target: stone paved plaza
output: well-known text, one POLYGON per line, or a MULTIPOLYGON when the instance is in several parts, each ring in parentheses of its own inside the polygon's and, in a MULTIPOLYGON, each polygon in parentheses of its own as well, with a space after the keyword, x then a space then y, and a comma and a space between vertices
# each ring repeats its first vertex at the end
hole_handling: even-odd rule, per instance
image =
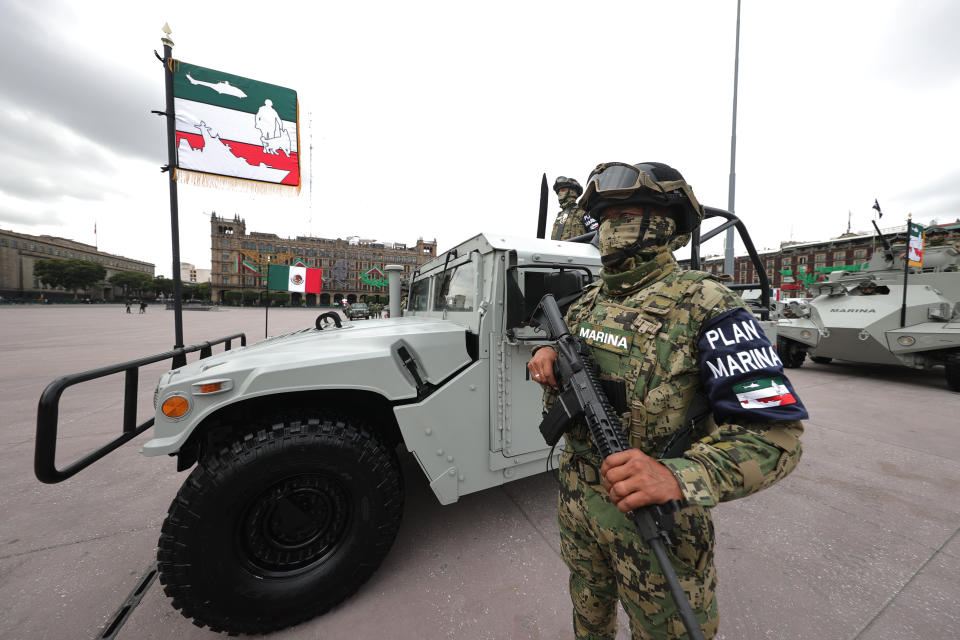
MULTIPOLYGON (((948 392, 941 370, 922 372, 839 363, 820 365, 809 363, 789 374, 810 412, 801 465, 791 477, 762 494, 716 508, 721 639, 894 640, 960 637, 960 394, 948 392)), ((125 313, 120 305, 53 305, 45 306, 0 306, 0 542, 0 638, 8 640, 96 638, 153 561, 161 522, 185 474, 177 472, 174 458, 144 458, 137 452, 147 433, 61 485, 43 485, 33 476, 33 459, 37 401, 46 385, 56 377, 169 350, 173 344, 173 313, 153 304, 144 315, 125 313)), ((407 462, 407 506, 398 539, 382 567, 355 596, 325 616, 270 636, 279 639, 572 638, 565 566, 559 557, 555 480, 547 473, 461 498, 455 505, 440 507, 416 468, 407 462)), ((61 465, 121 433, 122 376, 69 389, 61 404, 59 449, 61 465)), ((184 640, 219 636, 182 618, 155 582, 116 637, 184 640)), ((218 312, 184 312, 186 345, 233 333, 246 332, 250 344, 264 338, 263 309, 226 309, 218 312)), ((281 309, 269 312, 271 335, 312 325, 319 310, 281 309)), ((141 373, 139 420, 152 415, 151 393, 164 365, 154 365, 141 373)), ((617 638, 628 638, 625 621, 617 638)))

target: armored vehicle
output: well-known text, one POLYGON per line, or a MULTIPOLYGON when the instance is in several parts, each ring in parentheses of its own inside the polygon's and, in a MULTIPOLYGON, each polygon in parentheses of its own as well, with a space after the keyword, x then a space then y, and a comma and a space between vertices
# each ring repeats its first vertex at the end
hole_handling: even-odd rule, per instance
POLYGON ((922 268, 911 268, 905 279, 905 245, 887 245, 875 250, 866 268, 859 271, 838 271, 829 273, 827 279, 810 287, 814 299, 790 303, 788 314, 777 321, 778 352, 786 367, 800 367, 808 353, 814 362, 827 363, 834 359, 863 363, 900 365, 917 369, 944 366, 948 387, 955 392, 960 390, 960 256, 953 246, 932 246, 925 249, 922 268))
MULTIPOLYGON (((152 426, 154 435, 141 449, 145 456, 176 456, 178 472, 192 469, 171 505, 159 536, 157 560, 159 578, 174 606, 197 624, 232 633, 262 633, 286 627, 322 613, 354 593, 381 564, 398 530, 405 499, 399 456, 411 455, 440 503, 449 505, 465 495, 542 472, 552 456, 540 433, 542 391, 528 379, 526 367, 532 346, 545 340, 544 333, 529 327, 529 318, 546 292, 568 303, 597 275, 602 262, 590 234, 569 242, 485 233, 470 238, 421 267, 408 281, 407 304, 401 315, 399 267, 389 265, 391 317, 352 323, 333 311, 319 315, 314 326, 247 346, 242 334, 61 378, 50 384, 40 399, 34 472, 47 483, 63 481, 152 426), (126 373, 123 435, 63 470, 55 466, 59 397, 70 386, 119 372, 126 373), (155 418, 135 425, 139 367, 170 358, 175 366, 161 377, 154 393, 155 418), (196 351, 201 358, 188 364, 186 356, 196 351)), ((748 236, 734 215, 707 208, 707 215, 728 218, 711 236, 735 224, 759 266, 748 236)), ((693 242, 692 265, 697 266, 699 243, 693 242)))

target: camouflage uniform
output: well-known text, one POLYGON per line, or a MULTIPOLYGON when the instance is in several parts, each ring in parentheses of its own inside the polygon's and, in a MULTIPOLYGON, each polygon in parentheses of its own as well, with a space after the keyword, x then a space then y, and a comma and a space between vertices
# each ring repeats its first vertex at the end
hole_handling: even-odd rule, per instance
POLYGON ((558 240, 565 240, 585 234, 587 230, 583 222, 584 210, 577 205, 577 199, 575 193, 572 189, 561 189, 558 193, 561 210, 556 219, 551 234, 551 239, 558 240))
MULTIPOLYGON (((665 243, 653 251, 630 258, 617 270, 603 269, 601 282, 593 284, 570 308, 565 319, 573 334, 582 336, 589 344, 602 379, 624 381, 627 401, 621 420, 631 444, 656 459, 670 438, 684 423, 688 409, 702 385, 699 341, 704 324, 744 306, 741 299, 705 272, 681 271, 665 243)), ((654 556, 642 543, 633 525, 611 504, 599 473, 602 460, 581 422, 565 434, 566 447, 560 458, 561 486, 558 513, 563 557, 569 568, 575 634, 578 639, 613 638, 616 632, 616 601, 618 597, 629 617, 634 638, 673 639, 687 636, 654 556)), ((709 418, 699 425, 682 457, 660 460, 676 477, 684 498, 668 549, 673 565, 707 638, 715 637, 718 621, 713 525, 708 509, 720 502, 746 496, 770 485, 790 473, 800 460, 802 424, 797 420, 782 420, 762 423, 725 419, 719 425, 709 418)), ((649 230, 661 234, 671 229, 649 230)))

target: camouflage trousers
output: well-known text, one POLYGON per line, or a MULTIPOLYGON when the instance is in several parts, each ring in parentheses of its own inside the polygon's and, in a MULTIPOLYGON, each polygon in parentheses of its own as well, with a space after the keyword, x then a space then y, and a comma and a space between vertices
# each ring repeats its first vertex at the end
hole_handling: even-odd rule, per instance
MULTIPOLYGON (((666 640, 687 638, 686 632, 656 559, 640 538, 635 526, 609 501, 595 461, 565 453, 560 460, 561 485, 558 509, 562 556, 570 570, 570 593, 573 605, 574 632, 578 640, 612 640, 616 634, 616 604, 618 597, 629 618, 633 639, 666 640)), ((676 514, 676 525, 671 532, 673 545, 668 547, 668 553, 681 584, 701 625, 705 638, 714 638, 718 625, 718 612, 715 594, 717 578, 713 560, 714 539, 712 519, 705 508, 688 506, 676 514)))

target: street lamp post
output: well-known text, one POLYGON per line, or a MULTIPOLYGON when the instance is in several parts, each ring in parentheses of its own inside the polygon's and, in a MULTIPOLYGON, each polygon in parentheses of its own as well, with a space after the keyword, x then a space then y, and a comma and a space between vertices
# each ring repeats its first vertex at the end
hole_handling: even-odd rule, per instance
MULTIPOLYGON (((737 5, 736 38, 734 80, 733 97, 730 169, 728 191, 728 211, 734 214, 735 192, 735 175, 736 141, 737 107, 738 81, 740 22, 740 10, 741 2, 738 0, 737 5)), ((724 270, 728 275, 734 276, 734 227, 729 227, 726 232, 724 270)))

